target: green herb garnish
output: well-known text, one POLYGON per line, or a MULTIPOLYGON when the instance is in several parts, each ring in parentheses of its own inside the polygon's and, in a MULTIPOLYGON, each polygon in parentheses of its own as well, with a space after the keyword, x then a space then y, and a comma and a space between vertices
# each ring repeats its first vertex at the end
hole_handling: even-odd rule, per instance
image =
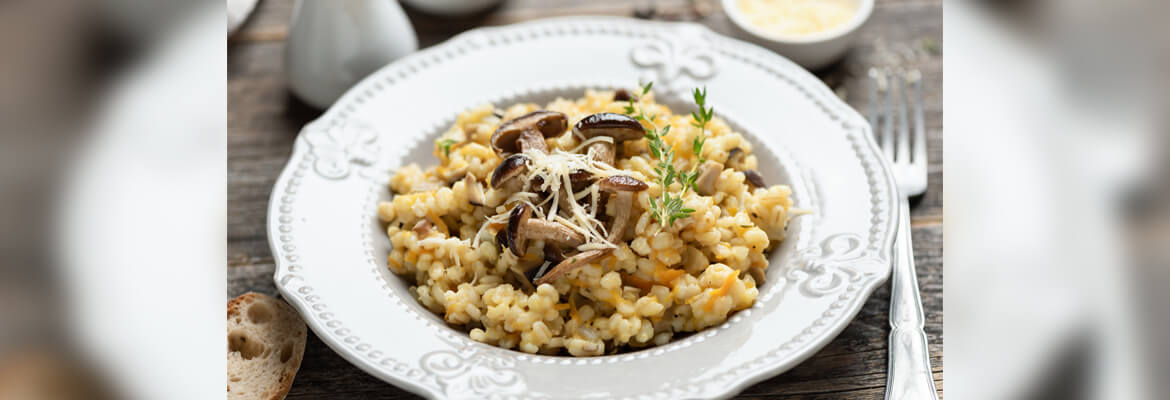
MULTIPOLYGON (((676 220, 690 216, 695 210, 684 207, 682 198, 688 190, 697 190, 696 183, 698 175, 698 168, 705 160, 701 154, 706 138, 705 132, 707 123, 713 118, 713 109, 706 106, 706 89, 700 90, 696 88, 693 94, 694 100, 700 109, 692 114, 692 125, 700 129, 700 134, 692 141, 692 149, 697 158, 696 162, 689 171, 678 171, 674 165, 674 150, 662 140, 670 133, 670 124, 660 129, 655 125, 656 115, 652 114, 648 115, 635 106, 634 100, 630 98, 624 112, 637 120, 647 122, 650 126, 645 135, 651 155, 658 161, 653 168, 658 177, 663 192, 659 198, 650 198, 651 212, 654 218, 664 227, 672 225, 676 220), (670 185, 676 181, 681 183, 682 190, 676 194, 672 194, 669 189, 670 185)), ((650 82, 641 87, 642 98, 649 92, 654 82, 650 82)))
POLYGON ((710 122, 713 117, 713 107, 706 107, 706 87, 701 90, 696 87, 693 91, 693 100, 700 110, 691 112, 692 120, 691 125, 699 129, 699 133, 692 143, 693 153, 697 158, 696 162, 692 167, 691 172, 687 174, 689 186, 693 189, 697 191, 696 181, 699 174, 698 171, 699 166, 706 162, 701 153, 706 139, 706 125, 710 122))
POLYGON ((436 142, 438 146, 442 149, 446 158, 448 158, 451 150, 452 145, 456 143, 456 141, 452 139, 441 139, 436 142))

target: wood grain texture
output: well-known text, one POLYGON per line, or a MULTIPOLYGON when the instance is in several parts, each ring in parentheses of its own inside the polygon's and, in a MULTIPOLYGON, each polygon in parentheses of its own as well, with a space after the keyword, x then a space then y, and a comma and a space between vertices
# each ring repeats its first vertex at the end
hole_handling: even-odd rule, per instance
MULTIPOLYGON (((299 128, 321 114, 288 94, 284 65, 284 43, 293 6, 292 0, 261 0, 255 14, 229 42, 228 73, 228 298, 251 290, 276 295, 272 280, 274 264, 266 238, 266 217, 269 193, 291 150, 299 128)), ((862 30, 856 47, 840 62, 816 74, 852 106, 864 111, 868 105, 866 71, 877 66, 920 70, 923 76, 930 173, 930 190, 913 204, 913 237, 936 384, 942 392, 943 261, 942 56, 942 0, 878 0, 872 18, 862 30)), ((825 348, 792 370, 747 389, 740 397, 756 399, 883 399, 886 374, 889 289, 886 285, 872 295, 852 323, 825 348)), ((624 0, 510 0, 484 14, 447 20, 407 10, 423 47, 438 43, 468 29, 563 15, 609 15, 632 16, 638 3, 624 0)), ((372 377, 345 361, 310 332, 305 357, 288 399, 400 399, 417 397, 372 377)), ((658 0, 656 19, 695 20, 688 0, 658 0)), ((696 21, 722 33, 730 33, 730 25, 715 0, 710 14, 696 21)))

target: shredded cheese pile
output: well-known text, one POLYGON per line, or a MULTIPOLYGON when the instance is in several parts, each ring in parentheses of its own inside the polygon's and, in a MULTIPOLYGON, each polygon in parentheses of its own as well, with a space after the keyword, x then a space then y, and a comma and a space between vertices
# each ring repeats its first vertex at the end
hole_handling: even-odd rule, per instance
POLYGON ((858 12, 857 2, 852 0, 738 0, 738 7, 742 14, 747 17, 751 24, 759 28, 774 34, 795 35, 810 34, 828 30, 841 25, 850 20, 858 12))
MULTIPOLYGON (((548 197, 535 204, 539 197, 537 193, 522 191, 511 194, 504 204, 524 204, 532 209, 535 217, 561 223, 585 237, 585 243, 577 247, 578 251, 612 248, 618 247, 607 240, 608 233, 597 214, 600 192, 596 183, 578 192, 573 192, 571 175, 580 170, 592 175, 595 180, 617 175, 628 175, 640 180, 645 178, 636 172, 624 171, 594 160, 586 154, 577 152, 597 142, 614 142, 611 137, 599 136, 582 142, 579 146, 569 151, 554 149, 548 153, 536 152, 523 153, 529 158, 526 175, 517 178, 533 183, 538 177, 544 181, 532 190, 551 193, 548 197), (588 210, 577 201, 588 196, 591 206, 588 210)), ((509 216, 507 212, 488 217, 474 239, 473 247, 477 247, 484 232, 488 226, 507 222, 509 216)))

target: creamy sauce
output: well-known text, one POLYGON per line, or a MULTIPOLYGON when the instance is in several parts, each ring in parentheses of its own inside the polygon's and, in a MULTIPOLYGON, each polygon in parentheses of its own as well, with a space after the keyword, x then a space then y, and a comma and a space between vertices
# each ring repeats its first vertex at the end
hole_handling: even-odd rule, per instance
POLYGON ((849 21, 858 10, 856 0, 738 0, 738 8, 752 25, 768 33, 786 35, 799 35, 810 34, 828 30, 839 26, 849 21))

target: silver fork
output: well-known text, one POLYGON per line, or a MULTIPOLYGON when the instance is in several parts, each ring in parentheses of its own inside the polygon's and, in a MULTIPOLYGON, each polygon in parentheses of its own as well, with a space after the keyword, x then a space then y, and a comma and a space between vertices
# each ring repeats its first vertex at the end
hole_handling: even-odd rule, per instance
POLYGON ((889 318, 891 326, 886 394, 886 400, 921 399, 938 399, 933 378, 924 326, 924 315, 916 275, 911 236, 909 197, 923 194, 927 187, 927 159, 920 76, 918 71, 897 74, 870 68, 870 92, 869 119, 884 154, 891 163, 899 192, 899 223, 896 237, 889 318), (908 114, 907 77, 913 89, 913 129, 911 130, 908 114), (878 92, 884 92, 882 111, 878 110, 878 92), (879 119, 881 123, 881 134, 877 136, 879 119), (896 88, 898 98, 893 97, 896 88))

